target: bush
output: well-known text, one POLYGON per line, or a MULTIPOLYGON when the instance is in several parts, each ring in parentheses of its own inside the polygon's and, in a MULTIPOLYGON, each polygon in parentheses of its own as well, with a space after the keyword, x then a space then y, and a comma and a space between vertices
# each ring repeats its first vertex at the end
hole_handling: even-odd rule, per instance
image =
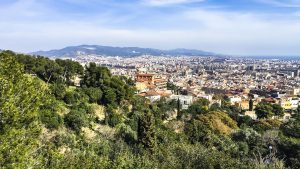
POLYGON ((88 88, 84 88, 83 90, 85 94, 89 97, 89 102, 92 103, 100 103, 101 97, 102 99, 102 94, 103 94, 100 88, 97 88, 92 87, 88 88))
POLYGON ((267 119, 269 120, 260 120, 254 123, 252 127, 257 131, 261 133, 268 130, 274 129, 278 129, 281 124, 281 122, 277 120, 267 119))
POLYGON ((74 90, 76 91, 71 91, 67 92, 64 98, 65 103, 74 105, 77 104, 84 102, 87 102, 88 100, 88 96, 84 94, 81 90, 74 90))
POLYGON ((53 84, 50 86, 51 92, 57 99, 62 100, 64 99, 66 93, 66 89, 64 85, 60 83, 56 83, 54 84, 53 84))
POLYGON ((49 110, 45 110, 40 114, 40 118, 43 124, 45 124, 46 128, 51 129, 56 129, 63 124, 63 120, 62 117, 55 112, 49 110))
POLYGON ((112 114, 110 114, 109 117, 109 125, 113 127, 117 126, 119 124, 123 121, 123 119, 122 115, 114 113, 112 114))
POLYGON ((73 130, 76 130, 74 131, 79 132, 82 126, 83 127, 84 127, 88 125, 88 119, 86 114, 82 112, 75 110, 73 110, 65 116, 64 120, 66 125, 73 130))
POLYGON ((131 127, 123 123, 121 124, 120 124, 117 126, 118 130, 118 136, 122 138, 127 144, 134 144, 137 140, 137 134, 133 129, 132 131, 131 127))

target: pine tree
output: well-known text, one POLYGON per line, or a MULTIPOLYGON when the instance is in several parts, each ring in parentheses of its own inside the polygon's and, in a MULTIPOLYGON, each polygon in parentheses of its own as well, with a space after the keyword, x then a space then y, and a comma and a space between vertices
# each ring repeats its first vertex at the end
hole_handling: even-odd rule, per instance
POLYGON ((155 139, 154 122, 153 115, 148 109, 144 111, 144 115, 143 116, 139 118, 138 125, 138 141, 144 148, 148 149, 153 152, 153 151, 155 147, 155 139))
POLYGON ((250 99, 249 104, 249 110, 252 111, 253 111, 253 101, 254 100, 250 99))

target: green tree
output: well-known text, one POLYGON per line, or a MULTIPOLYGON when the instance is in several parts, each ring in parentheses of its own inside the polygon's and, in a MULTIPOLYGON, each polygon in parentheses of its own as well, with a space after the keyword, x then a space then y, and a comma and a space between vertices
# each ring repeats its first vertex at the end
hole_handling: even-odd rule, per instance
POLYGON ((85 103, 88 102, 88 96, 86 95, 85 94, 82 90, 78 89, 79 90, 71 91, 66 92, 64 99, 65 103, 69 104, 70 105, 76 105, 81 103, 85 103))
POLYGON ((274 116, 273 109, 272 105, 269 103, 262 102, 260 103, 256 106, 255 110, 257 117, 261 119, 262 118, 270 118, 274 116))
POLYGON ((215 103, 211 105, 209 110, 212 111, 220 111, 221 109, 220 105, 217 103, 215 103))
POLYGON ((89 87, 91 88, 84 88, 83 90, 85 94, 89 97, 89 102, 92 103, 100 103, 101 101, 101 100, 103 93, 101 89, 99 88, 89 87))
POLYGON ((66 59, 68 60, 56 59, 55 61, 61 68, 62 66, 63 72, 63 78, 65 79, 66 83, 66 84, 70 85, 72 84, 72 80, 75 76, 79 76, 83 75, 84 70, 80 63, 72 61, 73 60, 66 59))
POLYGON ((40 148, 41 144, 39 137, 41 129, 38 118, 38 112, 42 104, 45 99, 46 87, 41 81, 37 79, 24 74, 24 69, 15 59, 12 53, 0 53, 0 138, 1 142, 0 147, 0 168, 33 168, 38 162, 39 155, 37 150, 40 148))
POLYGON ((108 88, 107 87, 104 91, 102 99, 102 103, 106 105, 111 105, 115 107, 116 106, 117 96, 115 92, 112 90, 114 89, 108 88))
POLYGON ((88 120, 87 116, 85 112, 82 112, 77 110, 73 110, 67 114, 64 119, 66 125, 70 128, 76 131, 76 132, 80 132, 81 128, 87 126, 88 124, 88 120))
POLYGON ((111 74, 108 68, 104 67, 99 67, 94 63, 90 63, 86 68, 84 74, 83 80, 82 81, 82 85, 88 87, 102 87, 108 85, 109 85, 110 81, 111 74))
POLYGON ((46 82, 62 82, 63 80, 63 68, 61 67, 55 62, 47 58, 41 57, 37 57, 35 61, 36 63, 36 67, 34 68, 34 72, 35 72, 37 76, 46 82))
POLYGON ((50 100, 45 100, 43 106, 41 106, 39 113, 40 118, 41 122, 45 125, 46 128, 51 129, 56 129, 62 125, 63 123, 63 118, 58 114, 57 113, 58 109, 58 105, 57 101, 53 99, 48 99, 50 100))
POLYGON ((254 104, 253 106, 254 103, 252 99, 250 99, 249 102, 249 110, 252 111, 253 111, 253 108, 254 104))
POLYGON ((137 135, 136 131, 132 130, 132 128, 130 126, 123 123, 122 123, 117 126, 118 132, 118 136, 124 139, 125 142, 129 144, 134 144, 137 140, 137 135))
POLYGON ((51 85, 50 86, 51 93, 58 99, 61 100, 63 100, 66 94, 66 88, 64 84, 60 83, 55 83, 51 85))
POLYGON ((300 121, 300 106, 298 106, 296 110, 293 111, 292 117, 297 120, 300 121))
POLYGON ((148 149, 153 152, 155 147, 156 141, 154 127, 154 121, 152 113, 147 109, 144 111, 144 115, 139 119, 138 124, 138 141, 144 148, 148 149))
POLYGON ((194 116, 207 113, 209 108, 209 101, 207 99, 201 98, 195 102, 188 108, 188 112, 194 116))
POLYGON ((278 104, 273 104, 272 107, 274 115, 278 117, 283 117, 284 115, 284 109, 278 104))

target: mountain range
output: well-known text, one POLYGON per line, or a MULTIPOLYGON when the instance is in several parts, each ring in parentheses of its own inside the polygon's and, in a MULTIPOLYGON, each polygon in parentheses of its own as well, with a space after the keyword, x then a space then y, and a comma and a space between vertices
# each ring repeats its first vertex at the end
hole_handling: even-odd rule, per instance
POLYGON ((82 55, 96 55, 113 56, 128 57, 132 57, 144 55, 165 56, 177 56, 181 55, 190 56, 216 56, 216 54, 209 52, 199 50, 191 49, 183 49, 183 48, 168 50, 163 50, 150 48, 130 47, 113 47, 109 46, 89 45, 82 45, 78 46, 72 46, 66 47, 62 49, 58 49, 46 51, 40 51, 29 53, 32 55, 38 55, 50 57, 76 57, 82 55))

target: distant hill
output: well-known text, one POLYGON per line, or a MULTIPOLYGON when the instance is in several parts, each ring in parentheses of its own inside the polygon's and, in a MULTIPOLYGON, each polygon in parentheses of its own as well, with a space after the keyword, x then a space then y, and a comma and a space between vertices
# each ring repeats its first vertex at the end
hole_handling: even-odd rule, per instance
POLYGON ((40 55, 50 57, 74 57, 82 55, 101 55, 112 56, 131 57, 143 55, 148 55, 161 56, 165 55, 176 56, 180 55, 191 56, 211 56, 216 55, 215 53, 198 50, 190 49, 184 49, 162 50, 149 48, 129 47, 113 47, 109 46, 89 45, 81 45, 79 46, 72 46, 61 49, 52 50, 48 51, 39 51, 30 53, 30 54, 35 55, 40 55))

